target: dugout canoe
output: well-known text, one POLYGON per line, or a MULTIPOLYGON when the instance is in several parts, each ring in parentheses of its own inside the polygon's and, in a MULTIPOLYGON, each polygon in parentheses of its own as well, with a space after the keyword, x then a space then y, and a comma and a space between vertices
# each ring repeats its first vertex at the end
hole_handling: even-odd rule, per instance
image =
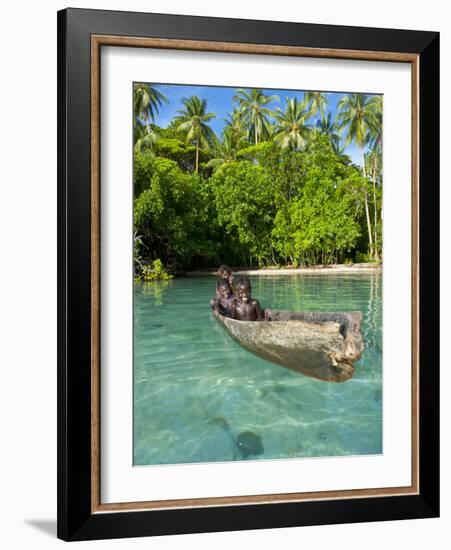
POLYGON ((235 320, 221 315, 217 310, 212 310, 215 318, 231 337, 245 349, 268 361, 320 380, 332 382, 341 382, 351 379, 355 371, 354 362, 360 358, 364 348, 364 344, 360 329, 362 314, 360 311, 345 313, 305 312, 293 312, 282 310, 265 310, 265 320, 252 322, 235 320))

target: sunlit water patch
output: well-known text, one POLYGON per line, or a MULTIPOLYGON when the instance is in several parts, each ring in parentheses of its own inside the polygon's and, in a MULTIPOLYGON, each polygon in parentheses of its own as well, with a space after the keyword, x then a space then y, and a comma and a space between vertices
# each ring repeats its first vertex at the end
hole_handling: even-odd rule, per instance
POLYGON ((363 314, 362 332, 365 340, 365 350, 352 379, 341 384, 318 381, 267 362, 242 349, 213 319, 209 310, 209 301, 214 293, 215 279, 211 277, 179 278, 164 283, 136 283, 134 294, 134 464, 139 465, 374 454, 382 453, 382 278, 376 275, 264 276, 252 278, 253 294, 264 307, 304 311, 344 311, 361 310, 363 314))

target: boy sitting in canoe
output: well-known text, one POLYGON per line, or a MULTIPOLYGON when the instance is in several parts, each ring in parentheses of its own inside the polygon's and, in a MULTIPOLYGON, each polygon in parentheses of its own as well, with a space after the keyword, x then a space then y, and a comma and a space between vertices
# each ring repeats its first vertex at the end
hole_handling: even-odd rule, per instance
POLYGON ((261 309, 259 302, 251 297, 251 287, 250 280, 246 277, 239 277, 235 282, 235 305, 233 313, 234 313, 233 317, 238 320, 251 321, 257 321, 264 320, 264 314, 261 309))
POLYGON ((223 293, 220 288, 219 283, 220 281, 225 280, 228 282, 229 286, 230 294, 234 295, 233 294, 233 288, 232 284, 233 280, 232 272, 231 268, 225 265, 221 265, 218 269, 217 273, 219 278, 216 287, 216 292, 215 297, 210 302, 210 306, 215 309, 215 302, 222 297, 223 293))
POLYGON ((211 307, 216 310, 222 315, 226 317, 234 317, 235 313, 235 305, 236 301, 233 295, 231 286, 228 280, 224 278, 218 280, 216 287, 216 296, 210 303, 211 307))
POLYGON ((218 269, 218 275, 219 279, 225 279, 228 281, 233 293, 233 278, 232 271, 230 267, 226 265, 221 265, 218 269))

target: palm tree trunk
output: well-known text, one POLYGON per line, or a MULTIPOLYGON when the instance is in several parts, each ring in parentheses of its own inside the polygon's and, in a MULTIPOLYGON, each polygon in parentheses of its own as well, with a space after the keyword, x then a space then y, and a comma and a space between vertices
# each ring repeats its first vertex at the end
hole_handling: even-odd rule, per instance
POLYGON ((195 166, 195 172, 198 173, 198 169, 199 153, 199 144, 197 140, 196 143, 196 149, 195 166))
MULTIPOLYGON (((373 241, 371 224, 369 210, 368 200, 368 196, 366 187, 365 186, 364 197, 365 209, 367 224, 369 241, 370 255, 373 260, 373 241)), ((364 148, 362 147, 361 151, 362 155, 362 160, 363 174, 365 181, 366 179, 365 159, 364 156, 364 148)))
POLYGON ((373 170, 372 178, 373 186, 373 190, 374 212, 374 259, 378 261, 379 259, 377 239, 377 210, 376 187, 376 177, 375 170, 373 170))

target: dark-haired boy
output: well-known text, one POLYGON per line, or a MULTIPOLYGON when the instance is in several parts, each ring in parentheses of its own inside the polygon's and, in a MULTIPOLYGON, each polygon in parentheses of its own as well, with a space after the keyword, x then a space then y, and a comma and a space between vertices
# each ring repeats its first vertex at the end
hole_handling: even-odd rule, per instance
POLYGON ((216 287, 216 298, 211 301, 211 307, 217 311, 222 315, 228 317, 235 317, 235 305, 236 301, 233 294, 231 287, 227 279, 222 278, 218 280, 216 287))
POLYGON ((251 287, 250 280, 246 277, 239 277, 235 282, 235 297, 234 318, 238 320, 251 321, 259 321, 264 319, 264 315, 260 307, 259 302, 251 297, 251 287))
POLYGON ((233 278, 232 271, 230 267, 226 265, 221 265, 218 269, 218 277, 221 279, 226 279, 229 283, 229 284, 232 289, 232 293, 233 291, 233 278))

